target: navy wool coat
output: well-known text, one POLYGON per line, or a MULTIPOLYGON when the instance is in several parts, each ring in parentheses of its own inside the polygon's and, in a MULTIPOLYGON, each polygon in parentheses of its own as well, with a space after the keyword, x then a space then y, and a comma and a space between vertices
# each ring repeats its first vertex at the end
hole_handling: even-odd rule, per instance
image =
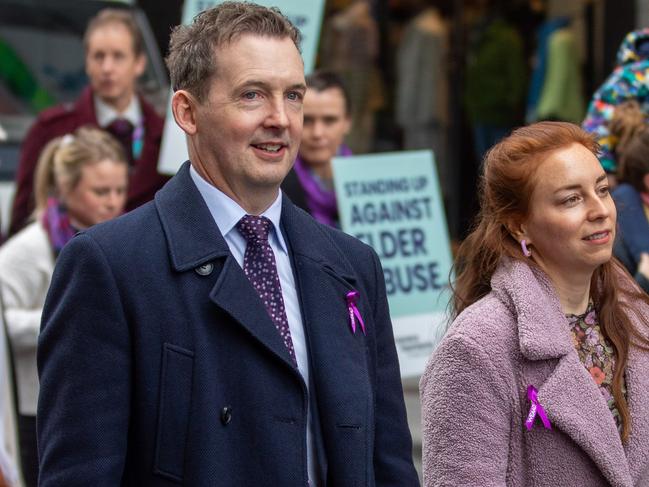
MULTIPOLYGON (((118 219, 97 226, 75 237, 60 254, 44 310, 38 354, 41 389, 38 412, 41 487, 106 486, 305 486, 307 482, 306 438, 308 397, 306 386, 262 303, 227 246, 189 174, 189 162, 156 196, 154 201, 118 219)), ((381 267, 375 252, 364 244, 336 230, 320 225, 285 198, 280 223, 290 248, 307 339, 312 379, 311 390, 323 476, 331 486, 418 486, 411 456, 411 444, 381 267), (352 333, 345 296, 353 288, 361 294, 358 304, 367 331, 352 333)))

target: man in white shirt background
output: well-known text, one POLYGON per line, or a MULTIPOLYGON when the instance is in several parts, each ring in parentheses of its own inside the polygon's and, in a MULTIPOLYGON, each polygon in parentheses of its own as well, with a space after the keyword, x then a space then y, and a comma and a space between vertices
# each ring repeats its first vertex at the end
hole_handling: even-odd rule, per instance
POLYGON ((123 144, 132 164, 130 173, 128 198, 126 210, 130 210, 152 199, 154 194, 169 179, 156 171, 164 121, 146 100, 137 93, 137 82, 147 66, 142 35, 136 22, 129 11, 122 9, 104 9, 89 21, 84 38, 86 73, 90 82, 74 104, 63 104, 41 112, 23 142, 16 178, 16 192, 13 203, 9 233, 13 235, 26 224, 34 208, 33 191, 34 172, 41 150, 51 139, 69 133, 84 125, 98 126, 109 131, 123 144))

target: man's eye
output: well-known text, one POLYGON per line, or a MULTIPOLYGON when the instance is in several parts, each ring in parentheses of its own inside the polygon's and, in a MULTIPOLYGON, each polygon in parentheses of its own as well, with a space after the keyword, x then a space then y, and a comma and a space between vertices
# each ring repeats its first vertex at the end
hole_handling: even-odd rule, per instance
POLYGON ((302 93, 298 92, 290 92, 287 94, 287 98, 292 101, 300 101, 303 97, 302 93))
POLYGON ((248 100, 253 100, 257 98, 258 98, 258 94, 255 92, 246 92, 245 94, 244 92, 243 98, 247 99, 248 100))

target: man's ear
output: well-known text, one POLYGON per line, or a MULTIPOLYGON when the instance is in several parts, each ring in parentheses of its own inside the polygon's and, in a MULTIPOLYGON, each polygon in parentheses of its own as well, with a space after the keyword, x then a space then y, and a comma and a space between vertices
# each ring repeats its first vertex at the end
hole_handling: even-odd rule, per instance
POLYGON ((147 61, 147 57, 143 54, 139 54, 136 59, 136 62, 135 71, 138 78, 143 75, 146 69, 147 61))
POLYGON ((176 123, 187 135, 191 136, 195 134, 197 130, 196 115, 198 104, 195 98, 190 93, 185 90, 178 90, 173 94, 171 102, 172 112, 176 123))

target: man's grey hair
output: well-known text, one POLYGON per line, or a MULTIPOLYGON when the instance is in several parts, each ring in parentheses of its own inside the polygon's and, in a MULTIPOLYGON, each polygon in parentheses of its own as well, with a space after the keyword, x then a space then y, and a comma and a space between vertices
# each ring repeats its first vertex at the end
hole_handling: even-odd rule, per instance
POLYGON ((171 84, 174 90, 187 90, 201 102, 205 99, 209 91, 209 84, 217 69, 216 49, 234 41, 246 34, 280 39, 290 38, 299 51, 301 38, 299 30, 275 7, 267 8, 253 3, 228 1, 197 14, 190 25, 179 25, 173 29, 166 63, 170 73, 171 84))

